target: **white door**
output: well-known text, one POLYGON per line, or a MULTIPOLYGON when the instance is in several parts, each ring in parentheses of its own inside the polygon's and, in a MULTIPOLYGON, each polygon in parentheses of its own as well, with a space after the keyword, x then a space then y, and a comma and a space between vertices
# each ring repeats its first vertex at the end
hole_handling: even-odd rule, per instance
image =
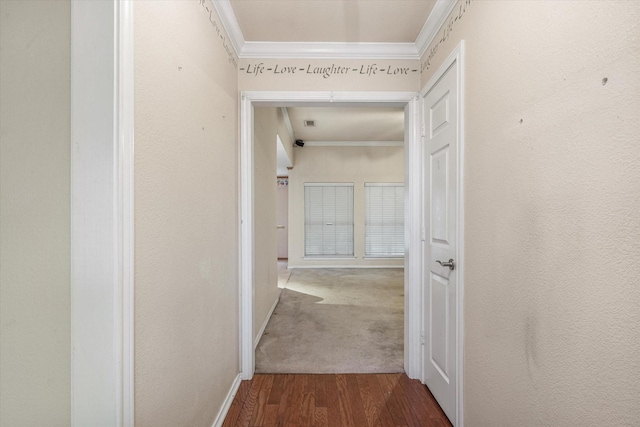
POLYGON ((458 68, 454 62, 431 88, 427 88, 422 97, 424 128, 424 215, 425 238, 424 247, 424 294, 425 298, 424 323, 424 381, 452 423, 456 425, 456 398, 457 376, 456 362, 457 328, 456 320, 457 298, 457 226, 458 174, 457 165, 459 137, 458 124, 459 117, 458 92, 458 68))

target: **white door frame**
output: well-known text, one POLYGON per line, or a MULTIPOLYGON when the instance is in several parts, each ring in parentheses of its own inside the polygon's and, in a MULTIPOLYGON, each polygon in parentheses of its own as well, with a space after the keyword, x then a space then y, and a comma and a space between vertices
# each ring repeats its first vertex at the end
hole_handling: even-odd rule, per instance
MULTIPOLYGON (((453 50, 447 58, 429 80, 420 93, 420 99, 428 93, 449 69, 453 66, 457 68, 458 117, 457 126, 458 142, 456 164, 457 162, 457 197, 458 211, 456 220, 457 226, 457 246, 455 258, 457 277, 456 310, 456 374, 457 378, 456 385, 456 416, 457 422, 454 427, 460 427, 464 426, 463 408, 464 343, 463 335, 464 325, 464 255, 465 251, 464 240, 464 146, 465 137, 464 130, 465 69, 464 39, 453 50)), ((425 177, 426 167, 422 150, 420 156, 421 168, 421 175, 425 177)), ((420 270, 422 284, 426 283, 425 270, 426 265, 421 265, 420 270)), ((425 224, 421 224, 425 232, 425 242, 429 240, 429 227, 425 224)), ((423 345, 422 366, 427 355, 423 345)), ((422 220, 424 217, 425 209, 423 204, 421 208, 422 220)), ((425 373, 423 369, 421 380, 425 384, 425 373)), ((424 149, 421 137, 420 150, 424 149)), ((426 307, 424 307, 423 313, 426 319, 426 307)), ((421 257, 421 264, 423 264, 424 257, 421 257)), ((425 192, 428 187, 430 183, 425 186, 425 192)), ((427 129, 423 129, 423 135, 427 129)), ((422 112, 421 118, 425 116, 422 112)))
POLYGON ((71 278, 71 426, 97 425, 134 426, 134 336, 133 292, 134 268, 133 120, 134 114, 133 91, 133 0, 108 0, 94 1, 72 0, 71 5, 71 278))
POLYGON ((255 368, 255 359, 253 333, 253 266, 254 252, 253 187, 254 162, 253 135, 253 106, 334 106, 338 105, 404 107, 405 111, 405 246, 405 302, 404 337, 405 371, 410 378, 422 378, 421 341, 422 298, 421 283, 421 251, 420 226, 421 222, 420 121, 419 99, 416 92, 314 92, 294 91, 288 92, 266 91, 241 92, 240 111, 240 210, 241 214, 240 235, 240 335, 241 375, 244 380, 252 379, 255 368))

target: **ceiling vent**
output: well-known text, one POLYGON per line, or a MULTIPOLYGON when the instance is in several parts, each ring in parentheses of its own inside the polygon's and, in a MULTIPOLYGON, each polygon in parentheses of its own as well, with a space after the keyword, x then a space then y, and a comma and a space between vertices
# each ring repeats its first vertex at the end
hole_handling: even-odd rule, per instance
POLYGON ((316 125, 315 120, 304 120, 304 126, 307 127, 315 127, 316 125))

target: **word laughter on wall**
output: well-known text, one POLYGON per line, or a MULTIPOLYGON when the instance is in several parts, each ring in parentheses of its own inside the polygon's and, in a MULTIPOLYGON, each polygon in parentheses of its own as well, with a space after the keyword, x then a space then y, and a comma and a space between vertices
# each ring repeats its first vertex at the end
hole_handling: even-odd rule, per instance
POLYGON ((344 66, 333 64, 326 66, 316 66, 309 64, 302 66, 280 64, 270 65, 261 62, 253 64, 249 63, 246 67, 240 67, 240 71, 254 76, 258 76, 267 74, 284 75, 311 75, 327 79, 335 75, 356 75, 369 77, 378 76, 406 76, 412 73, 417 73, 418 70, 411 67, 402 67, 386 65, 379 65, 375 63, 365 64, 357 66, 344 66))

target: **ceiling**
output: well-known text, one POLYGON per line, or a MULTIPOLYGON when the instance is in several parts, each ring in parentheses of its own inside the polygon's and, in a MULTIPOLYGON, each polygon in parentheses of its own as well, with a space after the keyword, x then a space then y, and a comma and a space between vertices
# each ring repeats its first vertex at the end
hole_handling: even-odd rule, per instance
POLYGON ((245 40, 251 42, 322 42, 371 43, 414 43, 435 5, 435 0, 253 0, 231 0, 231 5, 245 40))
POLYGON ((306 144, 311 145, 320 143, 333 142, 337 145, 348 145, 343 143, 358 142, 364 145, 373 142, 402 142, 404 138, 404 112, 403 108, 361 107, 289 107, 287 110, 295 138, 304 140, 306 144), (315 127, 305 126, 305 120, 314 120, 315 127))
MULTIPOLYGON (((287 58, 352 58, 419 59, 456 3, 456 0, 215 0, 214 4, 240 58, 287 58)), ((401 145, 404 138, 404 114, 401 108, 365 108, 288 107, 287 110, 294 138, 304 140, 306 145, 401 145), (305 127, 303 120, 315 120, 316 127, 305 127)), ((285 161, 279 160, 279 175, 286 175, 285 161)))

